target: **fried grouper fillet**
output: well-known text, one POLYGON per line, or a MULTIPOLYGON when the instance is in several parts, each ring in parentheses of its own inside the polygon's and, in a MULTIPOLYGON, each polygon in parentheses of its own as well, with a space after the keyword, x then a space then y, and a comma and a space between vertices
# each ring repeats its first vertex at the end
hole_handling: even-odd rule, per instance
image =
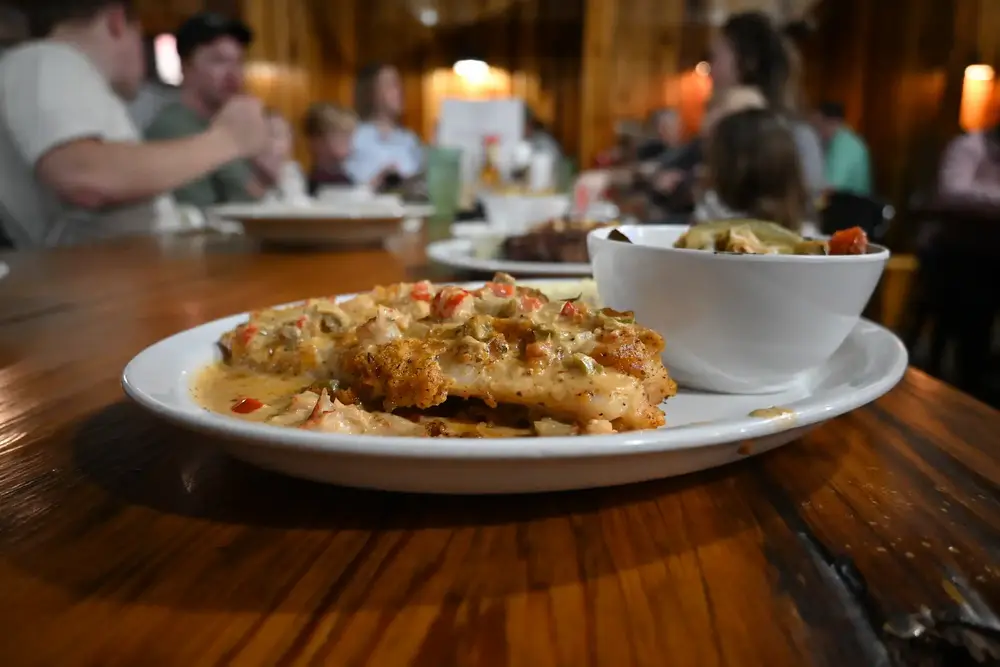
POLYGON ((399 408, 431 409, 452 397, 479 399, 488 405, 509 404, 529 407, 535 419, 548 418, 584 426, 590 432, 655 428, 665 423, 659 403, 677 391, 659 359, 664 343, 658 334, 634 323, 631 313, 596 310, 577 300, 550 302, 539 292, 517 287, 509 277, 503 276, 473 292, 454 286, 435 287, 426 283, 395 285, 338 305, 320 300, 291 309, 262 312, 222 338, 231 363, 267 372, 310 373, 316 378, 334 380, 339 401, 356 401, 373 409, 390 412, 399 408))

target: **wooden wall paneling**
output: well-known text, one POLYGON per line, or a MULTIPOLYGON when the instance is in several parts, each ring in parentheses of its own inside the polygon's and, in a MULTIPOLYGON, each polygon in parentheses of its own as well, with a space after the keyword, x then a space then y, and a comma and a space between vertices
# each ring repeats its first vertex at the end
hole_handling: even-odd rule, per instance
POLYGON ((241 0, 135 0, 136 12, 142 21, 144 30, 149 34, 172 32, 187 18, 199 12, 206 11, 216 12, 229 16, 239 16, 241 11, 241 0))
POLYGON ((983 63, 991 65, 994 69, 996 77, 994 85, 993 106, 993 118, 996 122, 1000 122, 1000 2, 985 0, 979 0, 980 5, 979 29, 977 42, 979 58, 983 63))
POLYGON ((662 0, 653 4, 654 15, 658 19, 653 23, 656 27, 654 37, 649 46, 653 64, 651 89, 653 94, 643 115, 653 108, 669 104, 676 105, 674 101, 667 98, 667 82, 676 78, 681 72, 682 45, 686 35, 683 0, 662 0))
POLYGON ((585 0, 583 58, 581 71, 582 81, 580 152, 582 167, 591 164, 598 153, 609 145, 613 139, 613 121, 610 95, 613 89, 613 77, 615 72, 614 57, 619 14, 618 4, 602 0, 585 0))
POLYGON ((901 60, 902 72, 890 67, 881 67, 876 70, 876 82, 883 95, 869 95, 871 113, 870 121, 878 124, 875 164, 882 192, 896 202, 905 202, 909 195, 907 189, 913 175, 910 171, 916 152, 915 140, 922 130, 921 115, 926 116, 927 104, 932 110, 937 101, 934 97, 924 99, 927 92, 926 78, 935 74, 921 62, 921 50, 929 47, 921 43, 926 22, 941 14, 934 5, 944 0, 921 0, 910 3, 908 11, 901 13, 888 3, 879 3, 878 14, 881 27, 880 45, 891 48, 901 60))
POLYGON ((818 34, 813 38, 823 46, 806 50, 806 82, 813 104, 825 98, 844 102, 849 123, 865 137, 870 147, 877 190, 903 208, 913 190, 921 189, 932 175, 940 148, 936 135, 952 133, 957 121, 957 105, 953 114, 940 108, 948 86, 952 85, 949 60, 956 49, 969 44, 970 36, 967 28, 957 29, 976 0, 912 0, 904 5, 893 3, 873 3, 866 0, 829 0, 818 13, 821 22, 818 34))
POLYGON ((653 109, 673 100, 677 94, 671 85, 678 72, 683 31, 684 0, 622 0, 615 2, 589 0, 586 4, 583 55, 583 113, 581 121, 581 156, 585 164, 590 163, 596 154, 614 143, 614 122, 623 119, 642 119, 653 109))
POLYGON ((610 114, 614 122, 623 118, 638 117, 648 105, 649 85, 635 85, 650 78, 649 74, 650 64, 649 59, 643 56, 649 52, 649 43, 652 31, 651 26, 654 20, 649 11, 653 0, 629 0, 617 4, 616 8, 618 15, 616 23, 617 27, 614 38, 613 72, 609 99, 611 106, 610 114))
POLYGON ((326 0, 310 0, 316 30, 321 30, 319 44, 325 76, 319 77, 322 83, 317 98, 353 108, 355 72, 359 66, 357 43, 357 26, 358 0, 339 0, 333 3, 326 0))
POLYGON ((577 158, 580 147, 581 113, 581 70, 583 58, 584 0, 534 0, 535 12, 526 19, 534 22, 533 39, 535 58, 524 67, 528 77, 537 87, 527 99, 533 105, 568 155, 577 158))

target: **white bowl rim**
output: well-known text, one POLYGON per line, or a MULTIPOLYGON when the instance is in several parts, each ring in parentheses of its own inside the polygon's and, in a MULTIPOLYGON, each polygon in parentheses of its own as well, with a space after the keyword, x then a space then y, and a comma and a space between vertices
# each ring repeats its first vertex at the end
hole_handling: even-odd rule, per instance
POLYGON ((755 263, 756 262, 786 264, 832 263, 853 263, 884 262, 890 257, 890 250, 882 245, 869 243, 869 252, 862 255, 828 255, 748 254, 713 252, 702 250, 647 245, 639 243, 628 244, 618 241, 613 241, 607 238, 613 228, 628 236, 629 230, 662 230, 666 231, 685 230, 696 225, 675 224, 633 225, 597 228, 589 232, 588 239, 603 243, 614 243, 626 248, 643 249, 639 252, 656 252, 660 253, 696 255, 716 261, 755 263))

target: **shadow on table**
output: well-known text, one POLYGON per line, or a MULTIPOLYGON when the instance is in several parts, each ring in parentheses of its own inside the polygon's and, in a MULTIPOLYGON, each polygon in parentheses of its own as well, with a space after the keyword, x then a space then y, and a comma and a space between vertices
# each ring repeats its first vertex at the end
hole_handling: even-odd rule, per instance
MULTIPOLYGON (((432 496, 356 490, 299 480, 255 468, 228 457, 212 440, 165 425, 131 404, 118 402, 91 416, 70 436, 76 472, 107 493, 67 494, 58 523, 44 541, 21 545, 12 558, 18 566, 54 584, 89 595, 186 608, 267 609, 305 577, 316 580, 309 586, 339 589, 328 604, 339 607, 394 608, 413 603, 438 603, 467 596, 503 596, 586 581, 680 555, 686 564, 694 549, 751 531, 745 539, 784 521, 776 511, 763 515, 747 501, 776 487, 761 465, 750 461, 683 477, 608 489, 513 496, 432 496), (212 585, 194 585, 210 577, 212 585)), ((809 476, 818 486, 839 467, 843 449, 826 447, 809 465, 809 476)), ((307 595, 300 605, 316 604, 307 595)), ((796 506, 803 498, 788 497, 796 506)))
MULTIPOLYGON (((218 440, 163 423, 127 401, 112 405, 92 416, 78 428, 73 443, 75 461, 81 471, 118 499, 164 512, 228 523, 291 529, 382 530, 438 528, 502 524, 586 513, 658 499, 696 487, 709 488, 729 483, 755 466, 753 460, 682 477, 610 488, 568 492, 522 494, 498 496, 406 494, 356 489, 298 479, 255 467, 229 456, 218 445, 218 440)), ((836 457, 826 459, 829 466, 836 466, 836 457)))

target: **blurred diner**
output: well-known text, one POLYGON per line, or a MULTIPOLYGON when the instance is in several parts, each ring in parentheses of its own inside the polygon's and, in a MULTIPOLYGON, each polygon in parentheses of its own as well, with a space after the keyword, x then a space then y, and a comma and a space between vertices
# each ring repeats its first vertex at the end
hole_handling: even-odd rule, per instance
POLYGON ((659 158, 669 160, 671 153, 681 148, 682 138, 681 118, 677 109, 669 106, 657 109, 650 113, 646 123, 646 130, 647 138, 637 148, 636 160, 643 161, 659 158))
MULTIPOLYGON (((191 17, 178 28, 176 34, 177 53, 182 63, 183 79, 180 88, 180 99, 162 109, 146 130, 146 137, 151 140, 167 140, 195 136, 205 131, 229 101, 243 94, 245 52, 253 38, 251 30, 243 22, 213 13, 203 13, 191 17)), ((279 181, 284 158, 274 144, 282 139, 268 130, 263 149, 248 159, 233 160, 175 190, 174 195, 179 202, 202 208, 229 202, 255 201, 263 198, 279 181)))
POLYGON ((308 196, 308 188, 306 178, 300 165, 294 158, 294 137, 290 123, 281 113, 274 109, 268 109, 266 113, 269 139, 264 152, 258 161, 268 165, 275 175, 273 187, 267 196, 272 199, 284 200, 291 203, 304 202, 308 196))
POLYGON ((1000 206, 1000 122, 992 127, 979 131, 970 132, 953 139, 945 150, 941 168, 939 190, 940 194, 947 200, 967 203, 1000 206))
POLYGON ((827 186, 832 191, 851 193, 864 196, 872 195, 869 152, 863 139, 849 127, 846 121, 843 105, 835 102, 825 101, 819 105, 813 113, 813 123, 822 140, 825 156, 825 175, 827 186))
POLYGON ((402 181, 416 177, 423 169, 423 146, 414 132, 402 126, 403 94, 399 72, 394 66, 381 63, 367 65, 358 73, 355 93, 355 110, 361 121, 354 132, 351 153, 345 163, 345 170, 353 183, 368 184, 375 190, 397 188, 402 181))
POLYGON ((352 150, 353 135, 357 126, 357 116, 350 110, 331 103, 321 102, 310 106, 304 118, 304 130, 312 163, 312 167, 308 177, 308 192, 315 196, 322 186, 352 186, 353 181, 347 172, 345 163, 352 150))
POLYGON ((695 214, 700 220, 753 219, 775 222, 792 231, 803 232, 808 201, 794 136, 781 116, 773 110, 760 106, 748 105, 741 109, 728 111, 714 122, 707 141, 707 160, 704 172, 705 195, 700 200, 695 214))
POLYGON ((142 142, 124 101, 135 97, 145 74, 141 25, 131 0, 78 0, 74 2, 39 0, 23 6, 34 33, 45 37, 13 48, 0 58, 0 205, 0 221, 17 249, 73 244, 132 234, 147 234, 176 225, 177 212, 169 192, 231 161, 261 151, 267 131, 260 102, 248 99, 233 100, 214 120, 182 139, 142 142))
POLYGON ((796 105, 800 95, 797 89, 798 79, 794 74, 798 56, 771 19, 763 12, 744 12, 730 17, 711 41, 711 73, 715 94, 735 86, 750 86, 758 89, 770 108, 787 119, 796 142, 805 184, 812 198, 818 197, 826 187, 822 149, 816 132, 800 115, 796 105))

